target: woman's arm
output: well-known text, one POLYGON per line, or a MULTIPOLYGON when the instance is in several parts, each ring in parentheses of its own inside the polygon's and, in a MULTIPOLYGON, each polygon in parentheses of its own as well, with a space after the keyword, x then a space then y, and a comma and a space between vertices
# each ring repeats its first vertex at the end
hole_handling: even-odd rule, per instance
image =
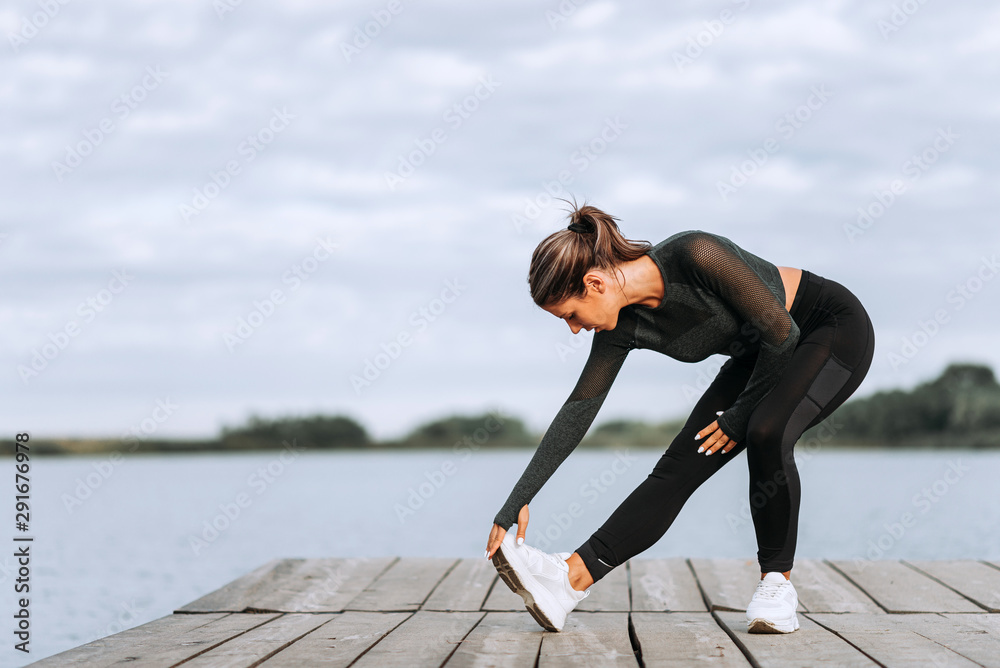
POLYGON ((742 256, 740 247, 724 237, 700 231, 684 237, 687 251, 679 255, 685 259, 692 281, 717 295, 734 309, 744 320, 756 328, 760 336, 760 351, 746 387, 733 404, 718 420, 719 427, 731 439, 738 442, 745 440, 750 414, 779 380, 798 342, 800 330, 780 300, 742 256))
POLYGON ((596 332, 593 338, 589 357, 574 390, 555 416, 534 454, 503 506, 494 519, 494 523, 506 530, 516 522, 520 509, 530 502, 558 467, 577 446, 587 432, 606 397, 630 349, 631 337, 623 312, 615 329, 596 332))

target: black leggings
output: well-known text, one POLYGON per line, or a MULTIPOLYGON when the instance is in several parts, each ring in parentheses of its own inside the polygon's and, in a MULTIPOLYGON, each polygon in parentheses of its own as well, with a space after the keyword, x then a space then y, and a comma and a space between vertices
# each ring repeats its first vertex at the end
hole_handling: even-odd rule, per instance
POLYGON ((717 419, 717 412, 727 409, 742 392, 752 371, 754 359, 730 358, 697 403, 687 421, 646 479, 630 494, 594 534, 576 550, 596 582, 614 568, 653 545, 666 532, 691 494, 707 479, 743 450, 747 449, 751 514, 755 528, 761 572, 790 571, 796 544, 800 486, 792 448, 803 432, 824 420, 856 390, 868 372, 873 359, 875 338, 872 322, 858 298, 840 283, 804 270, 789 313, 800 328, 800 338, 783 375, 750 416, 746 438, 727 453, 699 454, 694 435, 717 419))

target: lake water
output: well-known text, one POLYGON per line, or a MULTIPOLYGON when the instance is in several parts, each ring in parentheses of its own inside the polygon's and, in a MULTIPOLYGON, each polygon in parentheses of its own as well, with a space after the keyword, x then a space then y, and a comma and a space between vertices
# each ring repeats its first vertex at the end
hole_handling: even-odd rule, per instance
MULTIPOLYGON (((112 467, 106 457, 35 458, 32 462, 31 656, 12 650, 15 564, 13 541, 0 558, 0 574, 5 638, 0 665, 20 666, 92 640, 156 619, 277 557, 434 556, 482 558, 492 520, 533 453, 530 449, 463 452, 446 449, 387 453, 337 452, 263 453, 172 455, 128 455, 112 467)), ((821 449, 813 452, 799 448, 798 463, 803 489, 796 556, 804 558, 953 558, 1000 559, 1000 453, 821 449)), ((574 451, 532 502, 527 542, 551 552, 576 549, 650 472, 661 452, 648 450, 589 451, 574 451), (575 518, 567 511, 578 503, 575 518)), ((694 493, 667 534, 639 557, 755 557, 756 545, 749 510, 745 451, 694 493)), ((7 458, 3 480, 13 481, 13 461, 7 458)))

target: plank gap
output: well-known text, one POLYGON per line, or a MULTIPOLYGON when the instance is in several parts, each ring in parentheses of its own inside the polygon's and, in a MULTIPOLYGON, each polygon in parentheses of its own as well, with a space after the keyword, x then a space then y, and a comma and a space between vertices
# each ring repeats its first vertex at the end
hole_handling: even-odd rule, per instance
POLYGON ((843 577, 853 584, 884 612, 888 614, 897 614, 889 612, 889 609, 884 606, 859 583, 853 579, 829 560, 827 559, 821 560, 829 566, 843 577))
MULTIPOLYGON (((904 565, 914 570, 925 577, 935 581, 967 600, 978 607, 984 612, 993 612, 990 608, 984 606, 974 599, 930 573, 922 569, 906 560, 900 560, 904 565)), ((975 611, 970 614, 980 614, 975 611)))
MULTIPOLYGON (((832 628, 815 619, 812 615, 805 614, 809 620, 838 637, 849 645, 853 647, 859 652, 865 656, 870 660, 882 668, 888 668, 885 664, 879 661, 873 656, 866 652, 860 647, 851 642, 848 638, 832 628)), ((844 614, 859 614, 857 613, 841 613, 844 614)), ((836 613, 824 613, 827 614, 838 614, 836 613)))

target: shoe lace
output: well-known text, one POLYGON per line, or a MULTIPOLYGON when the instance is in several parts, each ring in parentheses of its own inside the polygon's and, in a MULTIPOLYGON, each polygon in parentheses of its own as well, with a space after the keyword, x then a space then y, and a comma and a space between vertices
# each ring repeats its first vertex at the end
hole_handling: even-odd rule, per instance
POLYGON ((561 567, 562 564, 565 564, 565 560, 561 558, 556 554, 548 553, 543 551, 536 548, 532 551, 537 558, 543 558, 547 560, 558 567, 561 567))
POLYGON ((786 583, 771 583, 762 581, 760 581, 754 594, 753 599, 777 599, 782 595, 786 587, 786 583))

